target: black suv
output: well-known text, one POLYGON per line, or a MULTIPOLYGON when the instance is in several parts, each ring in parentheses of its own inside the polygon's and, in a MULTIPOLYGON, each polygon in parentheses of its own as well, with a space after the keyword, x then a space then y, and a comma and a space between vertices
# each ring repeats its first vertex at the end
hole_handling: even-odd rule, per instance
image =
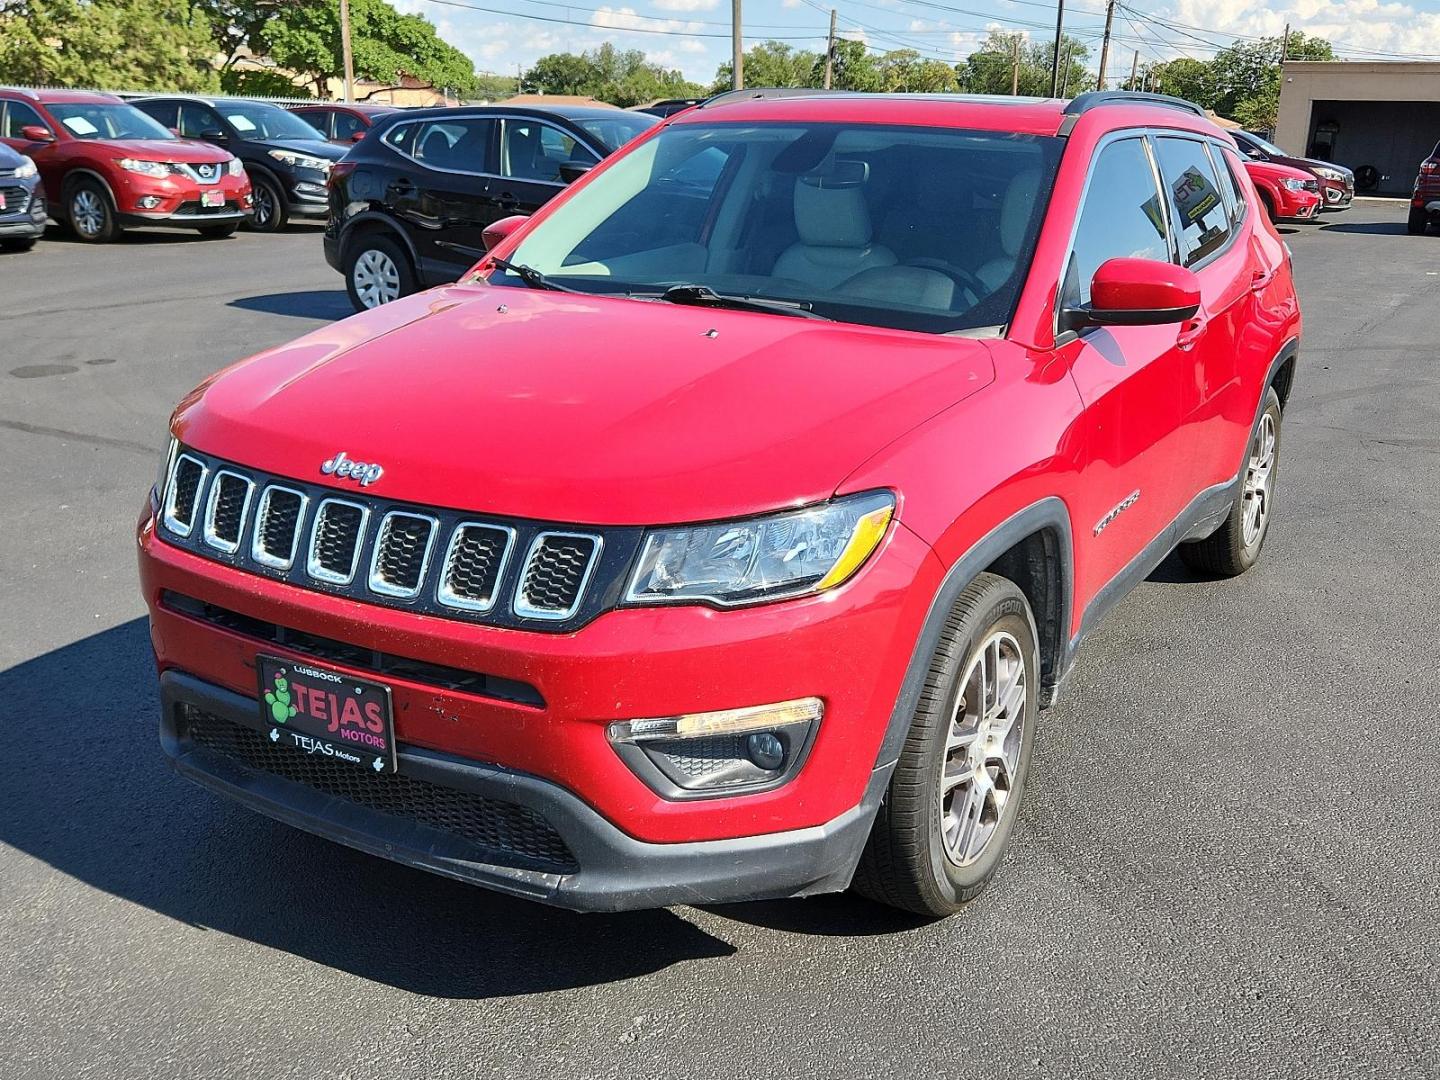
POLYGON ((132 104, 183 137, 204 141, 228 150, 242 161, 253 186, 253 209, 249 226, 260 231, 279 231, 294 217, 322 218, 327 211, 326 181, 333 163, 345 155, 346 149, 330 142, 317 129, 293 113, 269 103, 239 99, 166 96, 135 100, 132 104))
POLYGON ((606 156, 659 121, 653 116, 611 108, 575 106, 476 107, 411 110, 380 118, 330 175, 330 215, 325 234, 325 258, 346 277, 348 295, 358 311, 372 308, 421 289, 455 280, 484 254, 482 231, 502 217, 532 213, 606 156))
POLYGON ((47 218, 46 201, 37 168, 32 160, 0 143, 0 251, 27 251, 45 231, 47 218))

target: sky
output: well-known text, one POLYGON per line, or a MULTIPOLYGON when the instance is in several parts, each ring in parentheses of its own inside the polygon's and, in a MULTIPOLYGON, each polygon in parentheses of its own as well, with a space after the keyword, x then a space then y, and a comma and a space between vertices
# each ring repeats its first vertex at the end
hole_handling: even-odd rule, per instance
MULTIPOLYGON (((437 25, 442 37, 472 57, 478 70, 511 75, 547 53, 584 51, 608 41, 622 49, 641 48, 654 61, 707 85, 730 55, 730 0, 583 0, 571 5, 559 0, 392 0, 400 10, 422 13, 437 25)), ((1135 51, 1142 63, 1188 56, 1203 59, 1237 40, 1280 35, 1285 26, 1330 39, 1343 59, 1355 60, 1440 59, 1440 0, 1409 3, 1374 0, 1292 0, 1273 5, 1257 0, 1119 0, 1114 24, 1110 79, 1126 78, 1135 51)), ((1055 5, 1035 0, 743 0, 746 47, 770 38, 786 41, 798 49, 823 50, 830 8, 836 8, 841 36, 860 39, 876 49, 913 48, 927 56, 958 63, 994 28, 1023 31, 1039 41, 1053 37, 1055 5)), ((1068 0, 1065 22, 1067 32, 1094 43, 1090 67, 1095 67, 1104 20, 1104 0, 1068 0)))

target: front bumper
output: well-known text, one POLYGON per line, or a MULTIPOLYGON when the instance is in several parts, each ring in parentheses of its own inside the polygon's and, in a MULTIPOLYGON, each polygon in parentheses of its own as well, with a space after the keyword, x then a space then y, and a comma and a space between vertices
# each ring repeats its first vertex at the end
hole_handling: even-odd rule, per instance
POLYGON ((42 190, 37 183, 34 189, 26 192, 24 201, 18 208, 13 205, 0 215, 0 239, 31 239, 41 237, 45 232, 48 216, 48 206, 42 190))
MULTIPOLYGON (((249 764, 215 749, 215 742, 191 736, 203 725, 228 724, 247 732, 261 730, 255 700, 173 670, 161 675, 161 744, 173 767, 183 776, 270 817, 369 853, 498 891, 577 910, 611 911, 689 903, 729 902, 799 896, 840 890, 849 885, 891 768, 873 770, 859 804, 819 827, 717 841, 663 844, 641 842, 625 834, 570 792, 541 778, 412 746, 400 746, 398 761, 402 783, 443 789, 451 800, 469 798, 528 835, 548 827, 564 848, 547 838, 524 843, 525 851, 477 841, 408 817, 391 777, 372 776, 357 768, 346 789, 392 787, 360 802, 249 764)), ((299 750, 266 751, 306 758, 299 750)))
POLYGON ((323 177, 318 180, 300 180, 292 184, 287 191, 287 208, 291 217, 320 218, 327 217, 329 212, 329 200, 327 188, 323 177))

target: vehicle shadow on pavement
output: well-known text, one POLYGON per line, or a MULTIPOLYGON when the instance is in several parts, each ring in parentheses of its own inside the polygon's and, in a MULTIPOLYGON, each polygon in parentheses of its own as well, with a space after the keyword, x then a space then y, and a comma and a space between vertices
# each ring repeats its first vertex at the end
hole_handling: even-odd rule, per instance
POLYGON ((179 779, 166 765, 155 736, 158 701, 146 619, 139 618, 0 672, 0 696, 12 721, 9 755, 20 763, 0 786, 0 841, 98 889, 195 927, 212 929, 413 993, 465 1000, 531 994, 636 978, 684 961, 731 955, 736 949, 668 911, 586 916, 516 900, 352 851, 254 814, 179 779))
POLYGON ((241 298, 229 302, 228 306, 262 313, 313 319, 335 320, 351 316, 355 311, 344 290, 313 290, 272 294, 241 298))
POLYGON ((1346 222, 1324 223, 1322 227, 1323 231, 1328 232, 1395 235, 1405 235, 1408 231, 1406 222, 1381 222, 1346 222))

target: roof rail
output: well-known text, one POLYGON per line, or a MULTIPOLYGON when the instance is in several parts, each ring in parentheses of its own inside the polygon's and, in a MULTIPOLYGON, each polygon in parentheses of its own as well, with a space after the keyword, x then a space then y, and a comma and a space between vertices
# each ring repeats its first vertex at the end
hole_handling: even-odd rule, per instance
POLYGON ((1132 91, 1093 91, 1078 95, 1065 106, 1064 113, 1068 116, 1079 116, 1095 108, 1113 105, 1151 105, 1178 109, 1202 117, 1207 117, 1204 109, 1189 101, 1173 96, 1155 93, 1132 91))
POLYGON ((791 87, 792 88, 750 88, 726 92, 715 95, 701 102, 697 107, 701 109, 710 108, 747 101, 780 98, 848 94, 849 91, 791 87))
POLYGON ((0 90, 4 90, 20 94, 32 100, 38 101, 38 93, 33 89, 28 87, 18 86, 8 86, 0 85, 0 90))

